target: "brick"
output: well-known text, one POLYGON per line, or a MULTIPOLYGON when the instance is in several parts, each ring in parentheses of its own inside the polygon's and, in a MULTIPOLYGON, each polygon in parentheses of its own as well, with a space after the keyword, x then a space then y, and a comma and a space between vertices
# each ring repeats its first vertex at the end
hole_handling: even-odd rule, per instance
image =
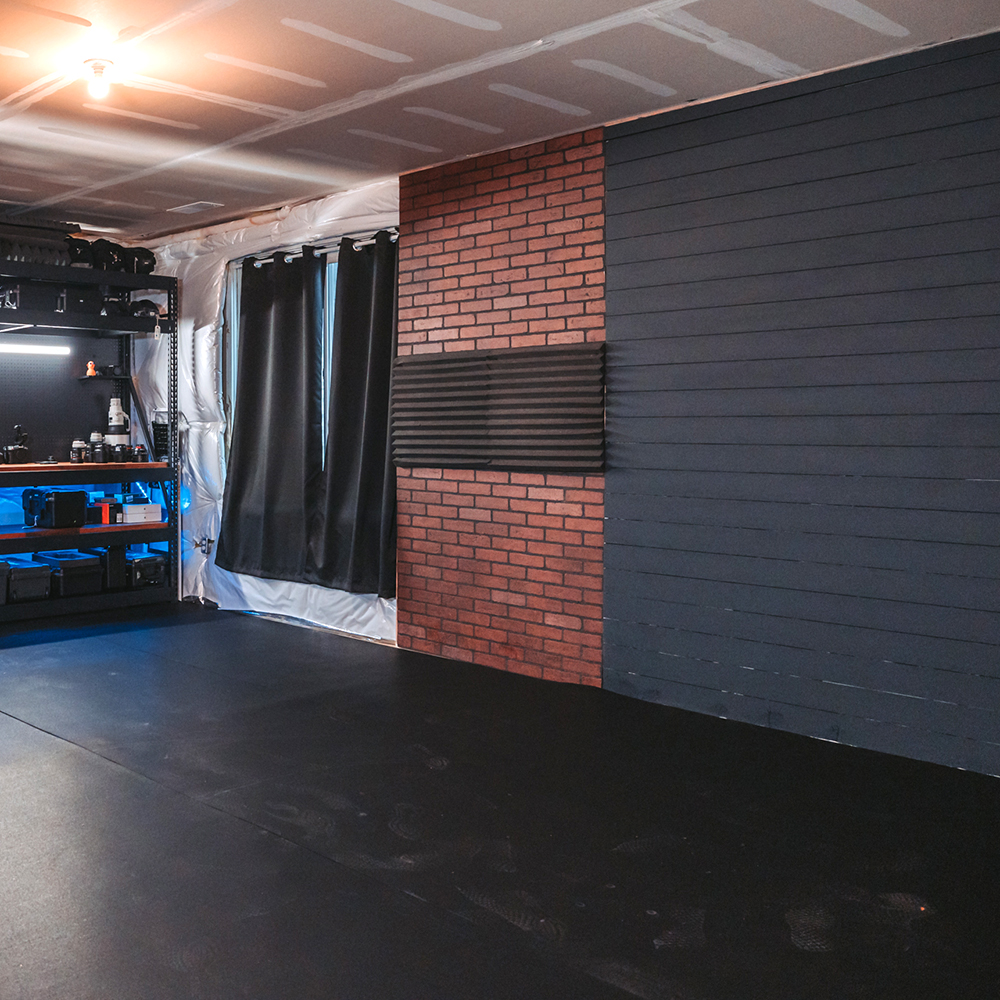
MULTIPOLYGON (((400 355, 604 339, 604 240, 603 129, 592 130, 406 175, 401 179, 401 233, 399 351, 400 355)), ((600 684, 603 516, 603 477, 556 477, 537 474, 409 470, 398 475, 399 565, 398 615, 400 646, 577 683, 600 684), (554 491, 543 499, 528 492, 531 488, 554 491), (421 574, 439 569, 441 578, 421 574), (578 619, 580 628, 564 627, 578 619)))
POLYGON ((501 496, 509 498, 525 498, 527 494, 527 488, 520 485, 513 485, 509 484, 506 473, 486 472, 477 473, 477 480, 482 475, 502 476, 505 478, 499 480, 495 479, 491 480, 479 480, 492 483, 491 489, 493 496, 501 496))

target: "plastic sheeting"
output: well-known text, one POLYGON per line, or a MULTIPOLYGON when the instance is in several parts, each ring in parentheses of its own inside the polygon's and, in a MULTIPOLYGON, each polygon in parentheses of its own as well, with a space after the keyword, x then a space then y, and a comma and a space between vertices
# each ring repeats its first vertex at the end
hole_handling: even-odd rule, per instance
MULTIPOLYGON (((327 244, 341 236, 374 232, 398 224, 398 183, 396 178, 294 207, 264 214, 239 223, 189 234, 154 246, 159 261, 155 272, 180 278, 180 311, 178 336, 181 481, 181 594, 211 600, 225 609, 277 614, 376 639, 395 640, 395 601, 291 582, 260 579, 218 569, 203 540, 218 538, 225 478, 224 461, 225 417, 220 393, 223 296, 228 262, 251 254, 321 242, 327 244)), ((166 338, 139 343, 134 368, 139 393, 149 411, 166 408, 168 371, 166 338)))

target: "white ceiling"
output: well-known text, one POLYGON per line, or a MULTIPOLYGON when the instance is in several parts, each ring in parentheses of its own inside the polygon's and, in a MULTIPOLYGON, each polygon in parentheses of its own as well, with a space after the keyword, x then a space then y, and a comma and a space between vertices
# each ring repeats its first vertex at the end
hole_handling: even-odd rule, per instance
POLYGON ((1000 27, 999 0, 662 0, 638 4, 626 0, 181 0, 0 0, 0 212, 13 221, 62 220, 129 241, 182 231, 355 187, 369 180, 577 130, 1000 27), (90 98, 81 75, 85 58, 110 58, 120 79, 103 102, 90 98))

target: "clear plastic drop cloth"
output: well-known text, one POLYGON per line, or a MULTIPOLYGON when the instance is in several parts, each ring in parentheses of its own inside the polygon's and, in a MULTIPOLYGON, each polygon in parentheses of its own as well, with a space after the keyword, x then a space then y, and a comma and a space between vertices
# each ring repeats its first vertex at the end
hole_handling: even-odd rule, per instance
MULTIPOLYGON (((157 252, 156 273, 179 278, 180 304, 178 336, 181 487, 180 550, 182 595, 211 600, 224 609, 276 614, 376 639, 396 640, 396 601, 291 582, 256 578, 221 570, 214 563, 215 543, 218 537, 225 481, 224 452, 226 422, 221 395, 222 314, 227 262, 253 254, 311 244, 329 244, 344 235, 372 233, 398 224, 398 182, 396 178, 294 207, 270 212, 239 222, 148 244, 157 252)), ((150 422, 155 410, 166 409, 168 381, 168 340, 149 338, 136 344, 134 376, 150 422)))

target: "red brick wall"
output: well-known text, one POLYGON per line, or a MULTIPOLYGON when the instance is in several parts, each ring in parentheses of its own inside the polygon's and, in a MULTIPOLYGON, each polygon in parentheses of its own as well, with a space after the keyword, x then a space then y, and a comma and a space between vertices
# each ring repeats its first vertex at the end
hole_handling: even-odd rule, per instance
MULTIPOLYGON (((399 354, 561 344, 604 339, 604 166, 601 130, 594 130, 406 175, 400 178, 399 354)), ((603 477, 428 469, 398 470, 397 639, 401 646, 556 680, 600 685, 603 545, 603 477)))

